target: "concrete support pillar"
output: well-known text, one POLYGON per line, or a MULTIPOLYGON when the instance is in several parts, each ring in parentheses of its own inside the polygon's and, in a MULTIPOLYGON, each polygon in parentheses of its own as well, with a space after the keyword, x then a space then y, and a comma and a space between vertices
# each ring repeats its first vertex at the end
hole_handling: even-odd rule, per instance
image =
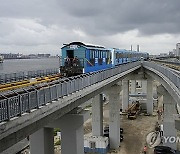
POLYGON ((157 91, 157 86, 156 82, 153 82, 153 98, 157 99, 158 96, 157 91))
POLYGON ((147 113, 152 114, 153 112, 153 81, 152 80, 148 80, 147 83, 147 113))
POLYGON ((114 85, 114 87, 113 85, 109 91, 109 117, 110 115, 109 120, 109 132, 110 144, 110 148, 113 149, 117 149, 120 145, 120 113, 119 115, 120 107, 120 91, 121 87, 118 85, 114 85))
POLYGON ((83 127, 84 119, 82 115, 77 115, 69 114, 65 116, 61 119, 62 124, 61 129, 61 136, 62 142, 61 144, 62 154, 84 154, 84 132, 83 127))
POLYGON ((142 80, 142 93, 145 94, 147 93, 147 81, 146 80, 142 80))
POLYGON ((122 83, 122 91, 123 89, 122 96, 122 110, 124 111, 128 108, 129 104, 129 81, 127 80, 123 80, 122 83))
POLYGON ((30 153, 33 154, 54 154, 54 143, 53 128, 43 128, 39 130, 38 131, 31 135, 30 136, 30 153))
POLYGON ((158 105, 157 103, 158 109, 162 109, 163 105, 163 95, 162 94, 158 92, 157 94, 158 96, 158 105))
POLYGON ((90 118, 90 112, 88 111, 82 110, 82 108, 77 108, 75 109, 69 113, 47 125, 46 127, 56 128, 60 128, 61 130, 61 153, 64 154, 84 154, 84 131, 83 126, 84 122, 90 118))
POLYGON ((157 87, 156 82, 153 82, 153 96, 154 100, 153 98, 154 104, 154 106, 157 107, 158 106, 157 102, 158 96, 157 91, 157 87))
POLYGON ((98 95, 93 98, 92 109, 92 132, 93 136, 102 136, 103 134, 103 96, 104 95, 100 94, 98 95))
POLYGON ((131 94, 136 94, 136 80, 131 80, 131 94))
MULTIPOLYGON (((168 92, 167 92, 163 94, 164 111, 163 128, 164 129, 163 133, 165 138, 167 138, 169 137, 169 139, 175 138, 176 140, 177 134, 177 130, 175 128, 175 123, 173 114, 177 114, 176 108, 175 107, 175 103, 173 99, 168 92)), ((171 143, 173 142, 171 140, 167 140, 167 143, 165 139, 164 138, 163 143, 163 145, 168 146, 174 149, 177 149, 177 143, 175 142, 171 143)))

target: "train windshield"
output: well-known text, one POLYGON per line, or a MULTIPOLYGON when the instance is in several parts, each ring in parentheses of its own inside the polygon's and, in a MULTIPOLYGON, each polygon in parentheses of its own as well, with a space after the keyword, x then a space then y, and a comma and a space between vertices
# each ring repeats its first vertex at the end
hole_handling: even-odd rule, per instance
POLYGON ((66 51, 67 53, 66 54, 68 58, 73 59, 74 57, 74 50, 68 50, 66 51))

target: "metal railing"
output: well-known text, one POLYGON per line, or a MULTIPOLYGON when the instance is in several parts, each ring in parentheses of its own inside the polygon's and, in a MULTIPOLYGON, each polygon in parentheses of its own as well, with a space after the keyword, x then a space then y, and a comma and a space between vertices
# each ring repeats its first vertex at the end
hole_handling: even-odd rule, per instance
POLYGON ((1 94, 0 101, 0 122, 11 120, 9 119, 13 117, 20 116, 25 112, 29 112, 33 109, 37 109, 41 106, 45 105, 48 103, 52 103, 52 101, 55 101, 64 96, 66 96, 87 87, 107 79, 120 73, 122 73, 138 66, 142 66, 140 62, 133 62, 135 63, 131 63, 118 66, 114 68, 110 68, 110 69, 93 72, 87 74, 83 74, 76 76, 68 78, 63 78, 55 81, 53 85, 49 85, 45 87, 43 87, 39 89, 34 88, 34 90, 29 91, 24 89, 24 92, 20 94, 19 93, 14 91, 14 93, 13 97, 8 97, 8 98, 2 95, 1 94))
POLYGON ((0 84, 5 83, 7 83, 15 81, 19 81, 32 78, 45 76, 59 73, 59 69, 57 68, 52 68, 54 69, 39 70, 35 71, 21 72, 16 73, 4 74, 0 74, 0 84))
POLYGON ((155 64, 157 63, 147 62, 143 62, 143 66, 148 66, 146 67, 152 68, 161 73, 165 76, 170 80, 171 80, 172 83, 179 89, 180 89, 180 76, 172 71, 167 67, 165 67, 161 65, 155 64))

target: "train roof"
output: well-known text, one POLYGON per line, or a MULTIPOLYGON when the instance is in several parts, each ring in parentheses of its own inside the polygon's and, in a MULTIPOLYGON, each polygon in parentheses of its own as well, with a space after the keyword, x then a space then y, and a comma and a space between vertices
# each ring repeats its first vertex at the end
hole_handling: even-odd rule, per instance
POLYGON ((64 46, 60 49, 67 47, 73 46, 74 45, 79 47, 83 47, 89 49, 95 49, 104 50, 108 50, 108 49, 102 46, 91 45, 85 44, 81 42, 72 42, 68 44, 63 44, 64 46))
POLYGON ((118 52, 122 52, 125 53, 123 52, 131 53, 144 54, 149 54, 147 52, 139 51, 133 51, 124 49, 112 48, 118 52))

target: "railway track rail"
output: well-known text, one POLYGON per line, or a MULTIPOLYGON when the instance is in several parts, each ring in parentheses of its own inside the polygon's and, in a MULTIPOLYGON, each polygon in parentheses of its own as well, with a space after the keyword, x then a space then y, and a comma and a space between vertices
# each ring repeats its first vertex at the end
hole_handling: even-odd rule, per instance
POLYGON ((49 83, 63 77, 61 74, 57 74, 53 75, 49 75, 45 77, 40 77, 29 79, 28 79, 21 81, 16 81, 9 83, 0 84, 0 93, 14 90, 25 88, 41 84, 45 83, 49 83))
POLYGON ((179 73, 180 69, 180 62, 173 62, 161 60, 153 59, 151 60, 157 63, 161 64, 170 68, 176 73, 179 73), (176 70, 176 71, 175 72, 175 70, 176 70))

